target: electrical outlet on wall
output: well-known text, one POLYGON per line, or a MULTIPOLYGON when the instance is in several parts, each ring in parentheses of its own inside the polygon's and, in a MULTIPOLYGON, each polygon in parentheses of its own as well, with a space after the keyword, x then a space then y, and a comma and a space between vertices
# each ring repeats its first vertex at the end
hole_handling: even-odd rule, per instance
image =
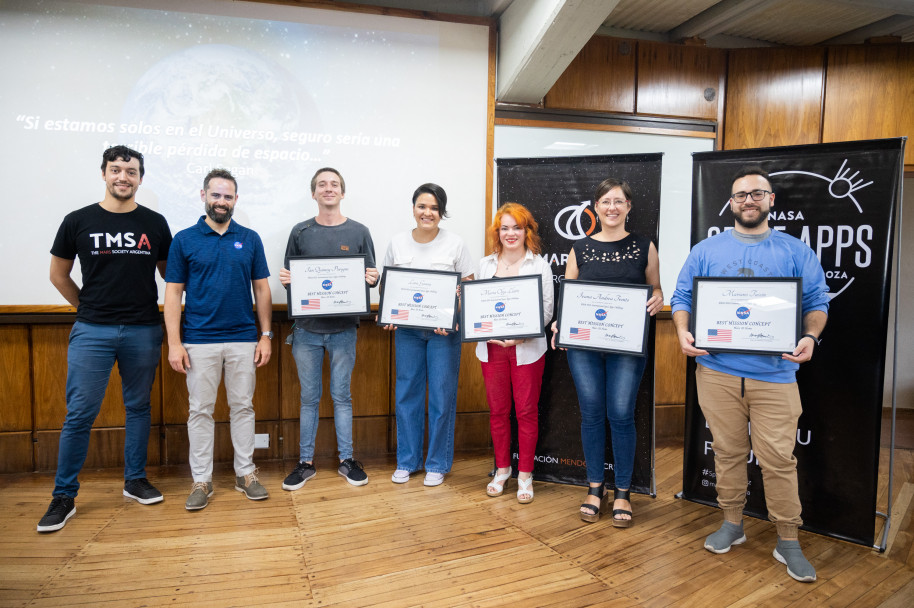
POLYGON ((270 444, 270 438, 269 434, 255 434, 255 449, 264 449, 269 448, 270 444))

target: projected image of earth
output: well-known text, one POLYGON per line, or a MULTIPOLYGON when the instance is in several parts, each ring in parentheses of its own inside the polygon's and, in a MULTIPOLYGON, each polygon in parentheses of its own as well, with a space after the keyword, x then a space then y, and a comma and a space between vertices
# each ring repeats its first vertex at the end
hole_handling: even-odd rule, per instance
POLYGON ((150 156, 143 186, 147 193, 158 197, 160 210, 178 225, 190 225, 200 214, 202 209, 198 194, 204 176, 212 167, 227 167, 239 181, 240 210, 250 213, 258 206, 270 203, 267 194, 295 200, 309 194, 307 163, 316 153, 297 142, 282 141, 289 132, 320 132, 320 118, 316 107, 298 81, 282 68, 250 50, 222 44, 194 46, 164 57, 141 76, 125 102, 121 121, 136 131, 128 135, 139 141, 161 146, 159 153, 150 156))

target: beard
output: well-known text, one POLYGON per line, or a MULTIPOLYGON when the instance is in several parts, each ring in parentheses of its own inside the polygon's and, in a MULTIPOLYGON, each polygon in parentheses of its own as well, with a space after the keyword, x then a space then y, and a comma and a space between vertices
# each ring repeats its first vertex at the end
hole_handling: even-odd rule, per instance
POLYGON ((205 207, 207 216, 218 224, 222 224, 228 222, 231 218, 233 214, 233 208, 224 209, 224 208, 217 209, 214 205, 207 203, 205 207))
POLYGON ((760 207, 758 217, 754 220, 743 220, 743 214, 734 214, 736 223, 745 228, 749 229, 753 229, 759 226, 767 220, 770 210, 762 210, 760 207))
POLYGON ((136 188, 132 187, 128 187, 126 193, 119 193, 117 187, 113 185, 109 185, 107 189, 110 195, 114 198, 120 201, 127 201, 134 197, 136 192, 136 188))

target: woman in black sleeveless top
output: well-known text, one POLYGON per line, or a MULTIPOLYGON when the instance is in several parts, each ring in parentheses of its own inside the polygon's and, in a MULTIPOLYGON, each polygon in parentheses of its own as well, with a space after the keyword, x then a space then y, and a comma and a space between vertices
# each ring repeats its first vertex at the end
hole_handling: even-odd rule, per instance
MULTIPOLYGON (((580 509, 580 518, 587 522, 597 522, 608 501, 608 493, 604 485, 605 423, 609 420, 612 437, 615 480, 613 512, 613 526, 628 527, 633 523, 629 493, 634 462, 636 436, 634 416, 637 395, 647 358, 642 356, 575 349, 568 349, 568 361, 577 391, 581 415, 581 433, 590 490, 580 509)), ((657 249, 649 239, 626 231, 626 223, 631 207, 632 191, 626 182, 610 178, 599 184, 594 197, 594 207, 601 224, 600 232, 577 242, 569 255, 564 279, 652 285, 653 291, 645 306, 652 316, 663 307, 657 249)))

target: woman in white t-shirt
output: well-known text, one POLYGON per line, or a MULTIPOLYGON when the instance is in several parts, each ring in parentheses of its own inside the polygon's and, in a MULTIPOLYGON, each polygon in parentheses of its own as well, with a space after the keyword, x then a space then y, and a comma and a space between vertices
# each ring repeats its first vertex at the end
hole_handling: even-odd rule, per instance
MULTIPOLYGON (((420 470, 425 431, 426 389, 428 393, 428 449, 424 465, 425 473, 424 486, 436 486, 442 483, 453 462, 456 404, 461 347, 460 334, 440 329, 399 328, 395 336, 396 372, 397 466, 392 478, 393 483, 406 483, 411 473, 420 470)), ((428 183, 417 188, 413 196, 413 214, 416 225, 412 230, 395 235, 389 244, 382 266, 459 272, 464 279, 473 279, 474 263, 466 246, 460 237, 439 227, 440 220, 446 216, 447 194, 438 184, 428 183)), ((395 330, 397 326, 389 325, 385 329, 395 330)))
MULTIPOLYGON (((528 504, 534 497, 532 476, 538 433, 538 406, 547 347, 546 337, 491 341, 477 343, 476 354, 481 362, 490 412, 490 426, 497 469, 494 478, 487 485, 486 492, 490 497, 500 496, 512 474, 510 450, 511 444, 511 428, 509 417, 513 401, 518 427, 518 479, 517 501, 528 504)), ((537 223, 527 208, 517 203, 507 203, 499 208, 486 232, 489 245, 495 252, 480 261, 477 279, 503 278, 524 275, 540 275, 543 299, 543 327, 551 320, 553 313, 553 275, 550 265, 539 255, 541 247, 537 223)))

